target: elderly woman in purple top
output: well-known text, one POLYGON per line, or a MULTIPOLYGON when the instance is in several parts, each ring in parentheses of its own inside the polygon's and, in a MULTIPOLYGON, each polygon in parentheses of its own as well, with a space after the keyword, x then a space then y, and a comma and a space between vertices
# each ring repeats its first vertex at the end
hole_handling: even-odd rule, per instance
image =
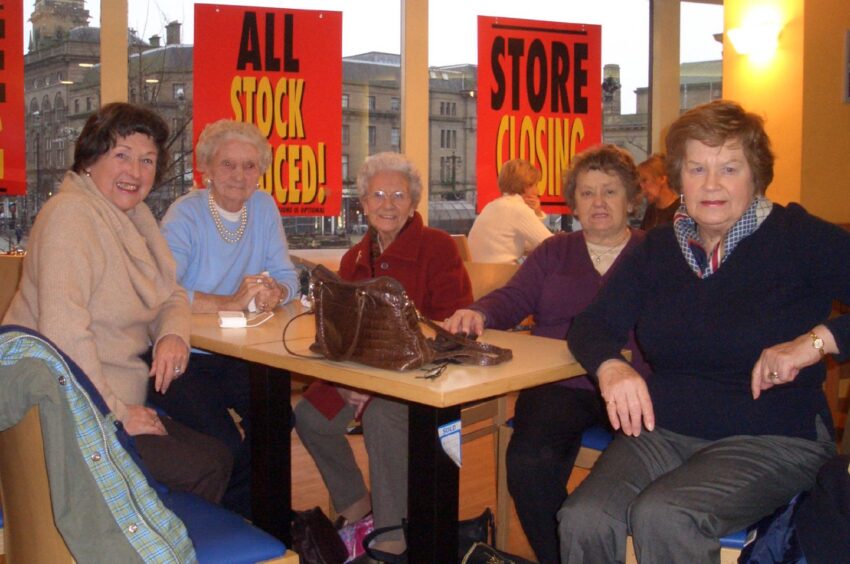
MULTIPOLYGON (((459 310, 443 323, 448 330, 479 334, 484 328, 509 329, 529 315, 534 315, 533 335, 564 339, 574 317, 585 309, 619 264, 621 252, 636 246, 643 238, 643 232, 629 229, 628 221, 638 189, 638 173, 630 154, 612 145, 604 145, 576 155, 566 179, 564 196, 583 226, 583 231, 559 234, 546 240, 532 252, 512 279, 503 287, 480 299, 467 309, 459 310)), ((590 426, 607 423, 605 407, 594 384, 587 378, 583 377, 522 391, 516 405, 514 433, 507 451, 508 484, 523 528, 540 563, 559 562, 556 514, 566 497, 565 487, 580 446, 582 433, 590 426)), ((634 341, 630 339, 627 347, 632 351, 635 369, 644 374, 648 370, 634 341)))

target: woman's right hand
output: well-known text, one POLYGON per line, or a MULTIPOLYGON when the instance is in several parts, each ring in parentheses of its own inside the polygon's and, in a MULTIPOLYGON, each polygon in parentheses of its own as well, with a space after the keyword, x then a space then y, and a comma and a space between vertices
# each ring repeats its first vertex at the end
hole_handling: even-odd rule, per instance
POLYGON ((124 427, 128 434, 132 436, 148 434, 151 435, 166 435, 168 434, 159 416, 155 410, 141 405, 126 405, 127 414, 122 422, 124 427))
POLYGON ((340 387, 338 390, 341 396, 347 403, 355 408, 355 419, 359 420, 362 413, 372 396, 369 394, 346 388, 340 387))
POLYGON ((535 214, 539 216, 542 212, 541 207, 541 200, 537 194, 529 195, 524 194, 523 196, 524 203, 535 212, 535 214))
POLYGON ((253 299, 262 291, 266 290, 268 285, 274 283, 274 280, 265 274, 254 274, 245 276, 236 291, 231 297, 228 304, 226 304, 225 309, 242 310, 247 310, 250 302, 253 299))
POLYGON ((642 429, 642 423, 648 431, 654 430, 655 421, 652 403, 644 378, 630 365, 620 359, 611 359, 602 363, 597 371, 597 375, 602 396, 605 402, 608 416, 612 426, 615 430, 620 429, 627 435, 638 436, 642 429))
POLYGON ((485 318, 484 314, 478 311, 469 309, 459 309, 450 317, 439 323, 442 328, 454 334, 459 333, 464 333, 468 335, 479 335, 484 331, 485 318))

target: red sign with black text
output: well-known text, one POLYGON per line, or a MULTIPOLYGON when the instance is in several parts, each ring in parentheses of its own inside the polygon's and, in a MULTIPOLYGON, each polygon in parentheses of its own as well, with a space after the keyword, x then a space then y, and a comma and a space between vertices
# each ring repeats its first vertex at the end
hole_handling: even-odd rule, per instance
POLYGON ((19 1, 0 0, 0 196, 20 196, 26 194, 26 157, 24 112, 25 108, 24 98, 23 3, 19 1))
POLYGON ((336 216, 340 214, 342 191, 342 174, 340 136, 342 121, 342 49, 341 45, 342 15, 338 12, 200 4, 195 4, 194 71, 194 141, 208 123, 224 118, 256 124, 268 138, 273 148, 273 163, 260 180, 260 188, 275 196, 282 215, 320 216, 336 216))
POLYGON ((562 194, 563 177, 573 156, 584 149, 602 143, 601 26, 478 16, 478 132, 477 145, 478 213, 490 201, 500 196, 497 179, 503 163, 515 158, 527 159, 542 172, 542 178, 538 187, 543 211, 550 214, 570 213, 562 194))

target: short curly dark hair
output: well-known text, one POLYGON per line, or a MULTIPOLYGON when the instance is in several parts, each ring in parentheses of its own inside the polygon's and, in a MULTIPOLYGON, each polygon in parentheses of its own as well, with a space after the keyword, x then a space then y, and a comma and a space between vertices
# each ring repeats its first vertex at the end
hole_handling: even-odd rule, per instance
POLYGON ((575 194, 579 175, 587 171, 598 170, 608 174, 617 174, 626 190, 627 200, 633 204, 639 192, 639 175, 632 156, 626 150, 614 145, 606 144, 589 148, 573 157, 564 182, 564 197, 568 206, 575 208, 575 194))
POLYGON ((666 136, 666 165, 669 185, 677 192, 681 192, 682 182, 682 172, 685 159, 687 142, 691 140, 696 140, 710 147, 720 147, 730 140, 739 140, 751 171, 756 194, 763 195, 773 178, 774 156, 769 138, 764 128, 764 120, 756 114, 745 111, 742 106, 735 102, 726 100, 717 100, 693 108, 681 115, 670 127, 666 136))
POLYGON ((159 183, 169 165, 169 153, 167 147, 169 129, 165 121, 157 114, 147 108, 127 103, 117 102, 104 105, 89 117, 75 143, 73 171, 81 174, 99 158, 115 147, 118 138, 125 137, 138 133, 148 136, 153 140, 157 150, 157 159, 154 183, 159 183))

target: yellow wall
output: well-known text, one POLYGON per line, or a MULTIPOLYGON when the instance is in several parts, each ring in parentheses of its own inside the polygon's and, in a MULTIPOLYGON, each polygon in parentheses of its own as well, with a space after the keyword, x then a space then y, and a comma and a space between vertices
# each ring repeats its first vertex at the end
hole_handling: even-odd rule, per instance
POLYGON ((848 71, 845 60, 845 36, 850 30, 850 2, 846 0, 807 0, 805 10, 806 32, 804 56, 804 70, 803 145, 801 202, 814 214, 834 222, 850 223, 850 103, 843 103, 844 76, 848 71))
POLYGON ((850 104, 843 104, 844 34, 850 27, 850 2, 845 0, 725 0, 725 30, 739 27, 753 7, 772 7, 780 12, 784 26, 779 39, 778 49, 769 61, 760 63, 736 53, 726 37, 724 44, 723 77, 724 97, 740 102, 744 107, 763 116, 777 156, 774 181, 768 190, 768 196, 779 203, 800 202, 812 213, 834 222, 850 222, 850 104))

